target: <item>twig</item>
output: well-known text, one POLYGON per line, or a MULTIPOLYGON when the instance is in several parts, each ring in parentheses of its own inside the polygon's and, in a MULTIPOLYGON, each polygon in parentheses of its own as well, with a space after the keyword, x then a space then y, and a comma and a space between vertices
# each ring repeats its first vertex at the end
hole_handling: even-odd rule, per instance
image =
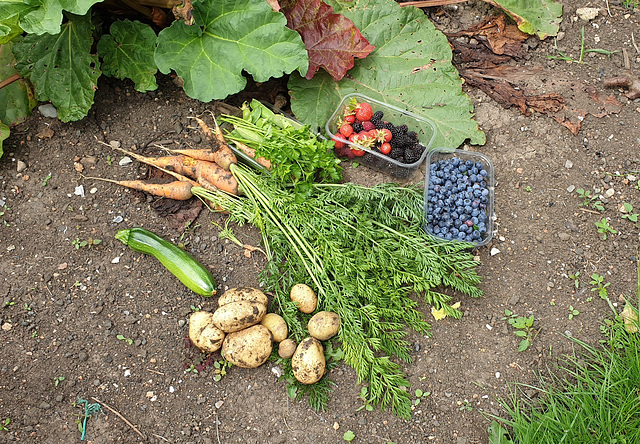
POLYGON ((165 442, 169 442, 169 440, 159 435, 152 433, 152 437, 153 436, 160 439, 164 440, 165 442))
POLYGON ((149 372, 164 376, 165 374, 161 372, 150 369, 147 369, 148 372, 149 370, 149 372))
POLYGON ((635 40, 633 32, 631 34, 632 43, 637 53, 640 54, 640 50, 635 41, 635 40))
POLYGON ((585 208, 579 208, 583 211, 592 213, 597 214, 601 214, 600 212, 593 210, 592 210, 585 208))
POLYGON ((623 57, 624 65, 626 70, 630 70, 631 69, 629 56, 627 51, 626 48, 624 48, 622 49, 623 53, 623 57))
POLYGON ((606 5, 608 13, 608 14, 611 18, 612 14, 610 10, 609 4, 609 0, 606 0, 606 5))
POLYGON ((216 422, 215 420, 216 426, 216 435, 218 443, 219 444, 221 444, 219 433, 219 421, 216 415, 216 422))
POLYGON ((146 440, 146 437, 130 422, 127 419, 114 409, 102 401, 94 397, 92 397, 92 399, 106 408, 117 416, 123 421, 143 439, 146 440))
POLYGON ((0 82, 0 89, 1 89, 16 81, 20 79, 22 77, 17 73, 5 79, 0 82))
POLYGON ((399 3, 400 6, 414 6, 418 8, 427 7, 431 7, 448 5, 467 2, 469 0, 423 0, 421 1, 414 1, 399 3))

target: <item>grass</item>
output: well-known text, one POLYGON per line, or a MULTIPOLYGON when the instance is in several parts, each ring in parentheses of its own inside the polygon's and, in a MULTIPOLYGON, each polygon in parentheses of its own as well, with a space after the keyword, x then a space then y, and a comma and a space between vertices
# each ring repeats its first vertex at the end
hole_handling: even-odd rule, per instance
POLYGON ((556 56, 546 56, 550 59, 558 60, 562 60, 571 63, 583 64, 585 54, 590 53, 596 53, 605 55, 610 56, 620 51, 610 51, 603 49, 586 49, 585 44, 585 30, 584 25, 581 30, 581 42, 579 59, 576 60, 564 53, 559 50, 557 44, 557 40, 555 41, 554 46, 555 50, 560 55, 556 56))
MULTIPOLYGON (((564 357, 560 362, 558 372, 539 378, 539 387, 526 384, 514 384, 509 400, 498 400, 508 415, 509 419, 500 418, 494 415, 485 414, 494 420, 489 428, 490 442, 502 444, 581 444, 594 443, 623 444, 640 443, 640 339, 638 331, 637 310, 629 304, 621 316, 616 313, 616 321, 606 323, 602 329, 607 336, 599 345, 593 346, 575 338, 571 338, 576 348, 573 355, 564 357), (525 393, 535 389, 535 396, 530 397, 525 393), (624 314, 628 309, 633 315, 624 314)), ((640 266, 638 272, 639 287, 638 294, 640 298, 640 266)))

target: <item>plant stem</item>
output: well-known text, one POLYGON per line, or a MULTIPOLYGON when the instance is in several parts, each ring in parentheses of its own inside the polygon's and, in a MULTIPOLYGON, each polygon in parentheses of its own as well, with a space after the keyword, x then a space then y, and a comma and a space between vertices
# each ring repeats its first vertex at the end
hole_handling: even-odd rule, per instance
POLYGON ((16 81, 20 79, 22 77, 18 74, 16 73, 1 81, 0 82, 0 89, 1 89, 16 81))

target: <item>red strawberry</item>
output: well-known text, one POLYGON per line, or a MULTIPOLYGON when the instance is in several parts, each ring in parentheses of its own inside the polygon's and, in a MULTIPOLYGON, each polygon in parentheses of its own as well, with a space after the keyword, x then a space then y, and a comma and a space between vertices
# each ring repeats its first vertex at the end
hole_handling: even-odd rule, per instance
POLYGON ((392 139, 392 134, 390 130, 386 128, 384 128, 379 130, 378 135, 378 141, 383 142, 388 142, 392 139))
POLYGON ((355 115, 351 114, 344 117, 344 122, 346 123, 353 124, 355 121, 356 120, 355 115))
POLYGON ((348 138, 353 132, 353 128, 350 124, 346 123, 340 127, 340 133, 346 138, 348 138))
POLYGON ((371 107, 371 105, 366 102, 362 102, 356 106, 355 111, 355 115, 358 120, 365 121, 369 121, 373 115, 373 111, 371 107))
POLYGON ((345 145, 345 143, 337 138, 336 136, 333 136, 332 139, 334 142, 335 147, 336 149, 343 148, 345 145))
POLYGON ((391 146, 388 142, 384 142, 380 147, 380 150, 382 154, 388 155, 391 151, 391 146))

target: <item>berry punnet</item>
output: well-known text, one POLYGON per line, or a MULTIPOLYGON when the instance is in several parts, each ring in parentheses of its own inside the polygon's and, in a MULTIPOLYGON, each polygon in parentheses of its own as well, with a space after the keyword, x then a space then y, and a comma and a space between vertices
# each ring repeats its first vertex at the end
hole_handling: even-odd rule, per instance
POLYGON ((475 243, 481 242, 487 235, 489 192, 487 181, 488 172, 482 162, 475 162, 454 157, 432 163, 429 167, 429 181, 428 185, 426 218, 427 230, 432 235, 448 240, 457 240, 475 243))
MULTIPOLYGON (((403 124, 396 126, 391 122, 384 120, 384 112, 379 110, 374 112, 370 104, 364 101, 358 102, 354 97, 344 109, 339 126, 338 136, 385 155, 401 163, 412 164, 419 161, 424 152, 425 147, 419 143, 417 133, 409 130, 408 126, 403 124), (357 142, 352 139, 353 134, 361 134, 368 131, 369 136, 360 138, 357 142)), ((364 155, 364 151, 355 147, 350 147, 336 142, 336 156, 351 158, 364 155), (354 152, 348 152, 349 148, 354 152)))

